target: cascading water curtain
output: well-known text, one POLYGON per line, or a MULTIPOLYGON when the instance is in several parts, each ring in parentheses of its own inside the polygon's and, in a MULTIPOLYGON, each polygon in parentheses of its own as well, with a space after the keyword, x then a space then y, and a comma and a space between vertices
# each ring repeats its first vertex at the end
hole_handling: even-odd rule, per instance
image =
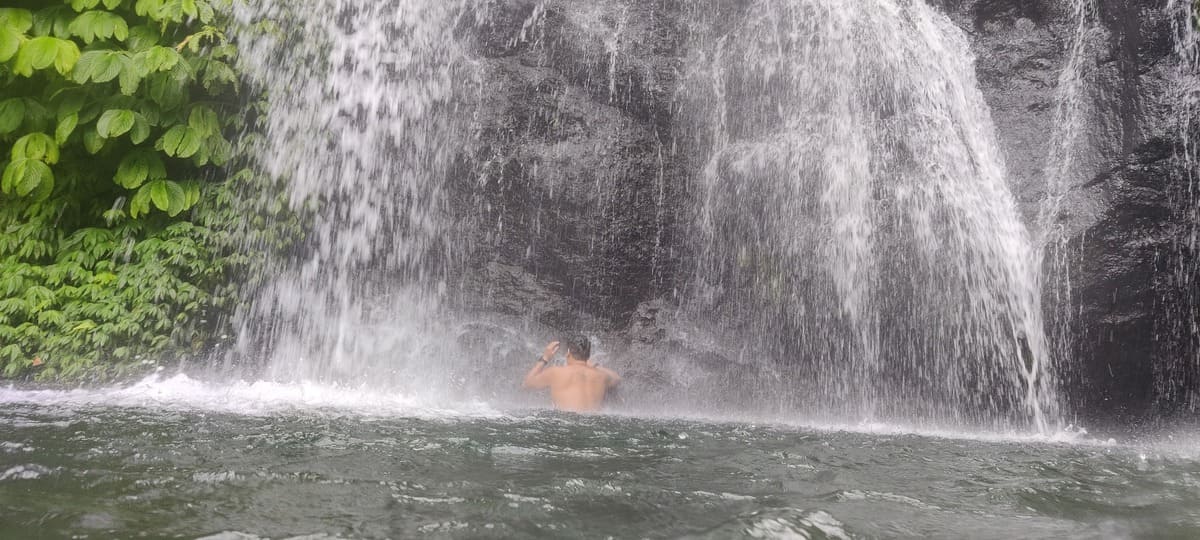
POLYGON ((687 66, 681 98, 688 121, 683 130, 703 160, 698 179, 696 270, 686 293, 685 314, 724 335, 725 343, 788 365, 787 383, 777 390, 799 412, 855 420, 896 420, 935 424, 1049 430, 1057 425, 1058 401, 1039 300, 1037 252, 1010 193, 991 118, 978 87, 966 37, 947 17, 920 1, 876 0, 791 0, 715 6, 696 23, 696 51, 687 66))
POLYGON ((1173 24, 1177 62, 1172 81, 1177 145, 1175 154, 1177 175, 1174 207, 1177 213, 1175 220, 1180 226, 1172 262, 1175 276, 1174 289, 1181 297, 1164 299, 1171 312, 1168 317, 1173 327, 1169 329, 1170 339, 1179 344, 1171 359, 1156 364, 1157 389, 1161 406, 1169 410, 1181 407, 1193 413, 1200 411, 1200 142, 1197 138, 1200 133, 1200 3, 1193 0, 1172 0, 1165 9, 1173 24))
POLYGON ((1095 0, 1064 0, 1074 28, 1065 51, 1066 61, 1060 74, 1056 91, 1052 133, 1049 139, 1050 147, 1043 169, 1043 177, 1046 189, 1038 214, 1036 238, 1038 249, 1041 284, 1039 288, 1046 293, 1049 337, 1053 356, 1064 360, 1073 358, 1077 329, 1074 324, 1077 307, 1072 299, 1071 265, 1074 255, 1068 250, 1069 224, 1061 219, 1063 203, 1071 188, 1085 183, 1091 173, 1080 166, 1082 154, 1093 148, 1088 139, 1089 120, 1093 114, 1089 90, 1094 87, 1095 67, 1094 58, 1103 36, 1097 18, 1095 0))
POLYGON ((248 71, 269 94, 268 128, 256 154, 268 173, 289 185, 292 206, 306 215, 308 238, 294 256, 273 262, 272 277, 241 317, 243 354, 267 357, 268 375, 275 379, 372 384, 416 392, 446 388, 450 361, 442 347, 441 297, 446 287, 444 269, 454 247, 448 239, 452 223, 446 212, 446 179, 464 131, 459 97, 465 62, 452 33, 465 5, 438 0, 305 0, 297 2, 264 1, 240 8, 243 23, 252 30, 241 35, 248 71))

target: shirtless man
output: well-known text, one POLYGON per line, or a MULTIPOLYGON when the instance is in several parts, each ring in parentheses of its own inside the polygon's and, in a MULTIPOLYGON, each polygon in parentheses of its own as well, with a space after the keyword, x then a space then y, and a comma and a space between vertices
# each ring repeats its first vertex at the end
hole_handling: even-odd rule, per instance
POLYGON ((581 336, 566 343, 567 351, 566 364, 562 366, 549 366, 550 361, 559 349, 560 343, 556 341, 548 344, 543 353, 525 377, 523 387, 530 389, 540 389, 549 387, 552 401, 557 409, 578 412, 589 412, 598 410, 603 401, 608 390, 616 386, 621 379, 614 371, 594 365, 590 361, 590 343, 587 337, 581 336))

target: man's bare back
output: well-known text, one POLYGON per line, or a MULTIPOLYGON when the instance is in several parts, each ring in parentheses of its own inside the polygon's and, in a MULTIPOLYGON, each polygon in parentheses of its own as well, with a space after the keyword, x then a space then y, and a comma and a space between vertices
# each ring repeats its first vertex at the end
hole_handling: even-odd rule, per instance
POLYGON ((525 377, 524 386, 531 389, 549 388, 552 400, 556 408, 576 412, 591 412, 599 409, 608 391, 620 381, 620 377, 613 371, 593 365, 589 360, 590 346, 585 340, 581 344, 573 343, 568 345, 567 361, 565 366, 547 366, 559 347, 559 342, 552 342, 546 348, 542 356, 525 377))

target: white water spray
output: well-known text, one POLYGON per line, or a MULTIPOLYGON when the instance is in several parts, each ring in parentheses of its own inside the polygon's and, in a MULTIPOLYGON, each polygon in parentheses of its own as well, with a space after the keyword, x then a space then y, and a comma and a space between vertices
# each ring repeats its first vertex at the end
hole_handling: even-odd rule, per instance
POLYGON ((300 2, 261 2, 240 14, 246 24, 274 20, 278 32, 251 32, 242 39, 246 69, 269 93, 268 126, 258 156, 268 174, 287 180, 292 207, 312 217, 302 259, 273 261, 272 278, 241 317, 245 354, 269 354, 269 377, 280 380, 357 381, 414 392, 447 387, 442 360, 441 297, 445 290, 444 269, 451 252, 446 237, 452 230, 446 210, 446 178, 462 137, 457 87, 464 57, 451 36, 462 6, 455 2, 424 0, 396 3, 379 0, 307 0, 300 2))

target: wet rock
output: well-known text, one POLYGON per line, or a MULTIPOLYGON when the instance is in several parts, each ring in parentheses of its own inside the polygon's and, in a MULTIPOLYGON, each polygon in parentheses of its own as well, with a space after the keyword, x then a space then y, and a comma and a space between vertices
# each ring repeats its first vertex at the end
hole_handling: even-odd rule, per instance
POLYGON ((1071 304, 1079 310, 1071 330, 1075 342, 1074 361, 1063 362, 1061 371, 1075 409, 1093 422, 1129 423, 1143 420, 1156 400, 1155 365, 1171 361, 1160 338, 1165 311, 1163 301, 1178 293, 1171 292, 1168 263, 1176 231, 1171 221, 1170 196, 1172 174, 1170 161, 1171 147, 1164 141, 1155 142, 1130 155, 1128 159, 1081 188, 1102 211, 1083 233, 1071 238, 1066 251, 1076 255, 1070 270, 1072 281, 1071 304))
MULTIPOLYGON (((1135 423, 1187 404, 1170 396, 1170 386, 1193 386, 1163 367, 1189 363, 1185 332, 1170 332, 1186 314, 1187 292, 1181 289, 1175 270, 1187 266, 1178 247, 1190 228, 1187 215, 1178 206, 1186 179, 1174 154, 1181 142, 1171 120, 1176 112, 1167 88, 1175 61, 1166 0, 1102 0, 1096 3, 1100 27, 1094 31, 1081 65, 1084 76, 1081 98, 1084 117, 1073 163, 1062 179, 1069 185, 1054 224, 1065 229, 1065 272, 1048 265, 1046 306, 1051 332, 1069 336, 1068 347, 1056 360, 1070 409, 1088 424, 1135 423), (1053 328, 1061 319, 1069 320, 1069 328, 1053 328)), ((1056 99, 1062 71, 1078 24, 1065 3, 1003 0, 949 1, 942 3, 972 35, 980 83, 993 114, 1015 194, 1031 230, 1037 231, 1036 220, 1047 194, 1048 149, 1053 143, 1056 99)))
MULTIPOLYGON (((671 158, 667 127, 670 119, 678 36, 670 2, 607 2, 559 1, 496 3, 497 16, 489 19, 476 44, 481 56, 481 104, 478 118, 477 185, 473 187, 480 233, 472 260, 488 274, 503 266, 508 276, 522 273, 540 286, 532 316, 561 328, 577 327, 586 318, 603 330, 623 326, 636 303, 662 289, 677 263, 674 240, 682 173, 671 158), (557 298, 551 306, 546 294, 557 298)), ((530 280, 523 277, 491 282, 483 278, 472 285, 484 288, 497 310, 510 311, 530 295, 530 280)))

